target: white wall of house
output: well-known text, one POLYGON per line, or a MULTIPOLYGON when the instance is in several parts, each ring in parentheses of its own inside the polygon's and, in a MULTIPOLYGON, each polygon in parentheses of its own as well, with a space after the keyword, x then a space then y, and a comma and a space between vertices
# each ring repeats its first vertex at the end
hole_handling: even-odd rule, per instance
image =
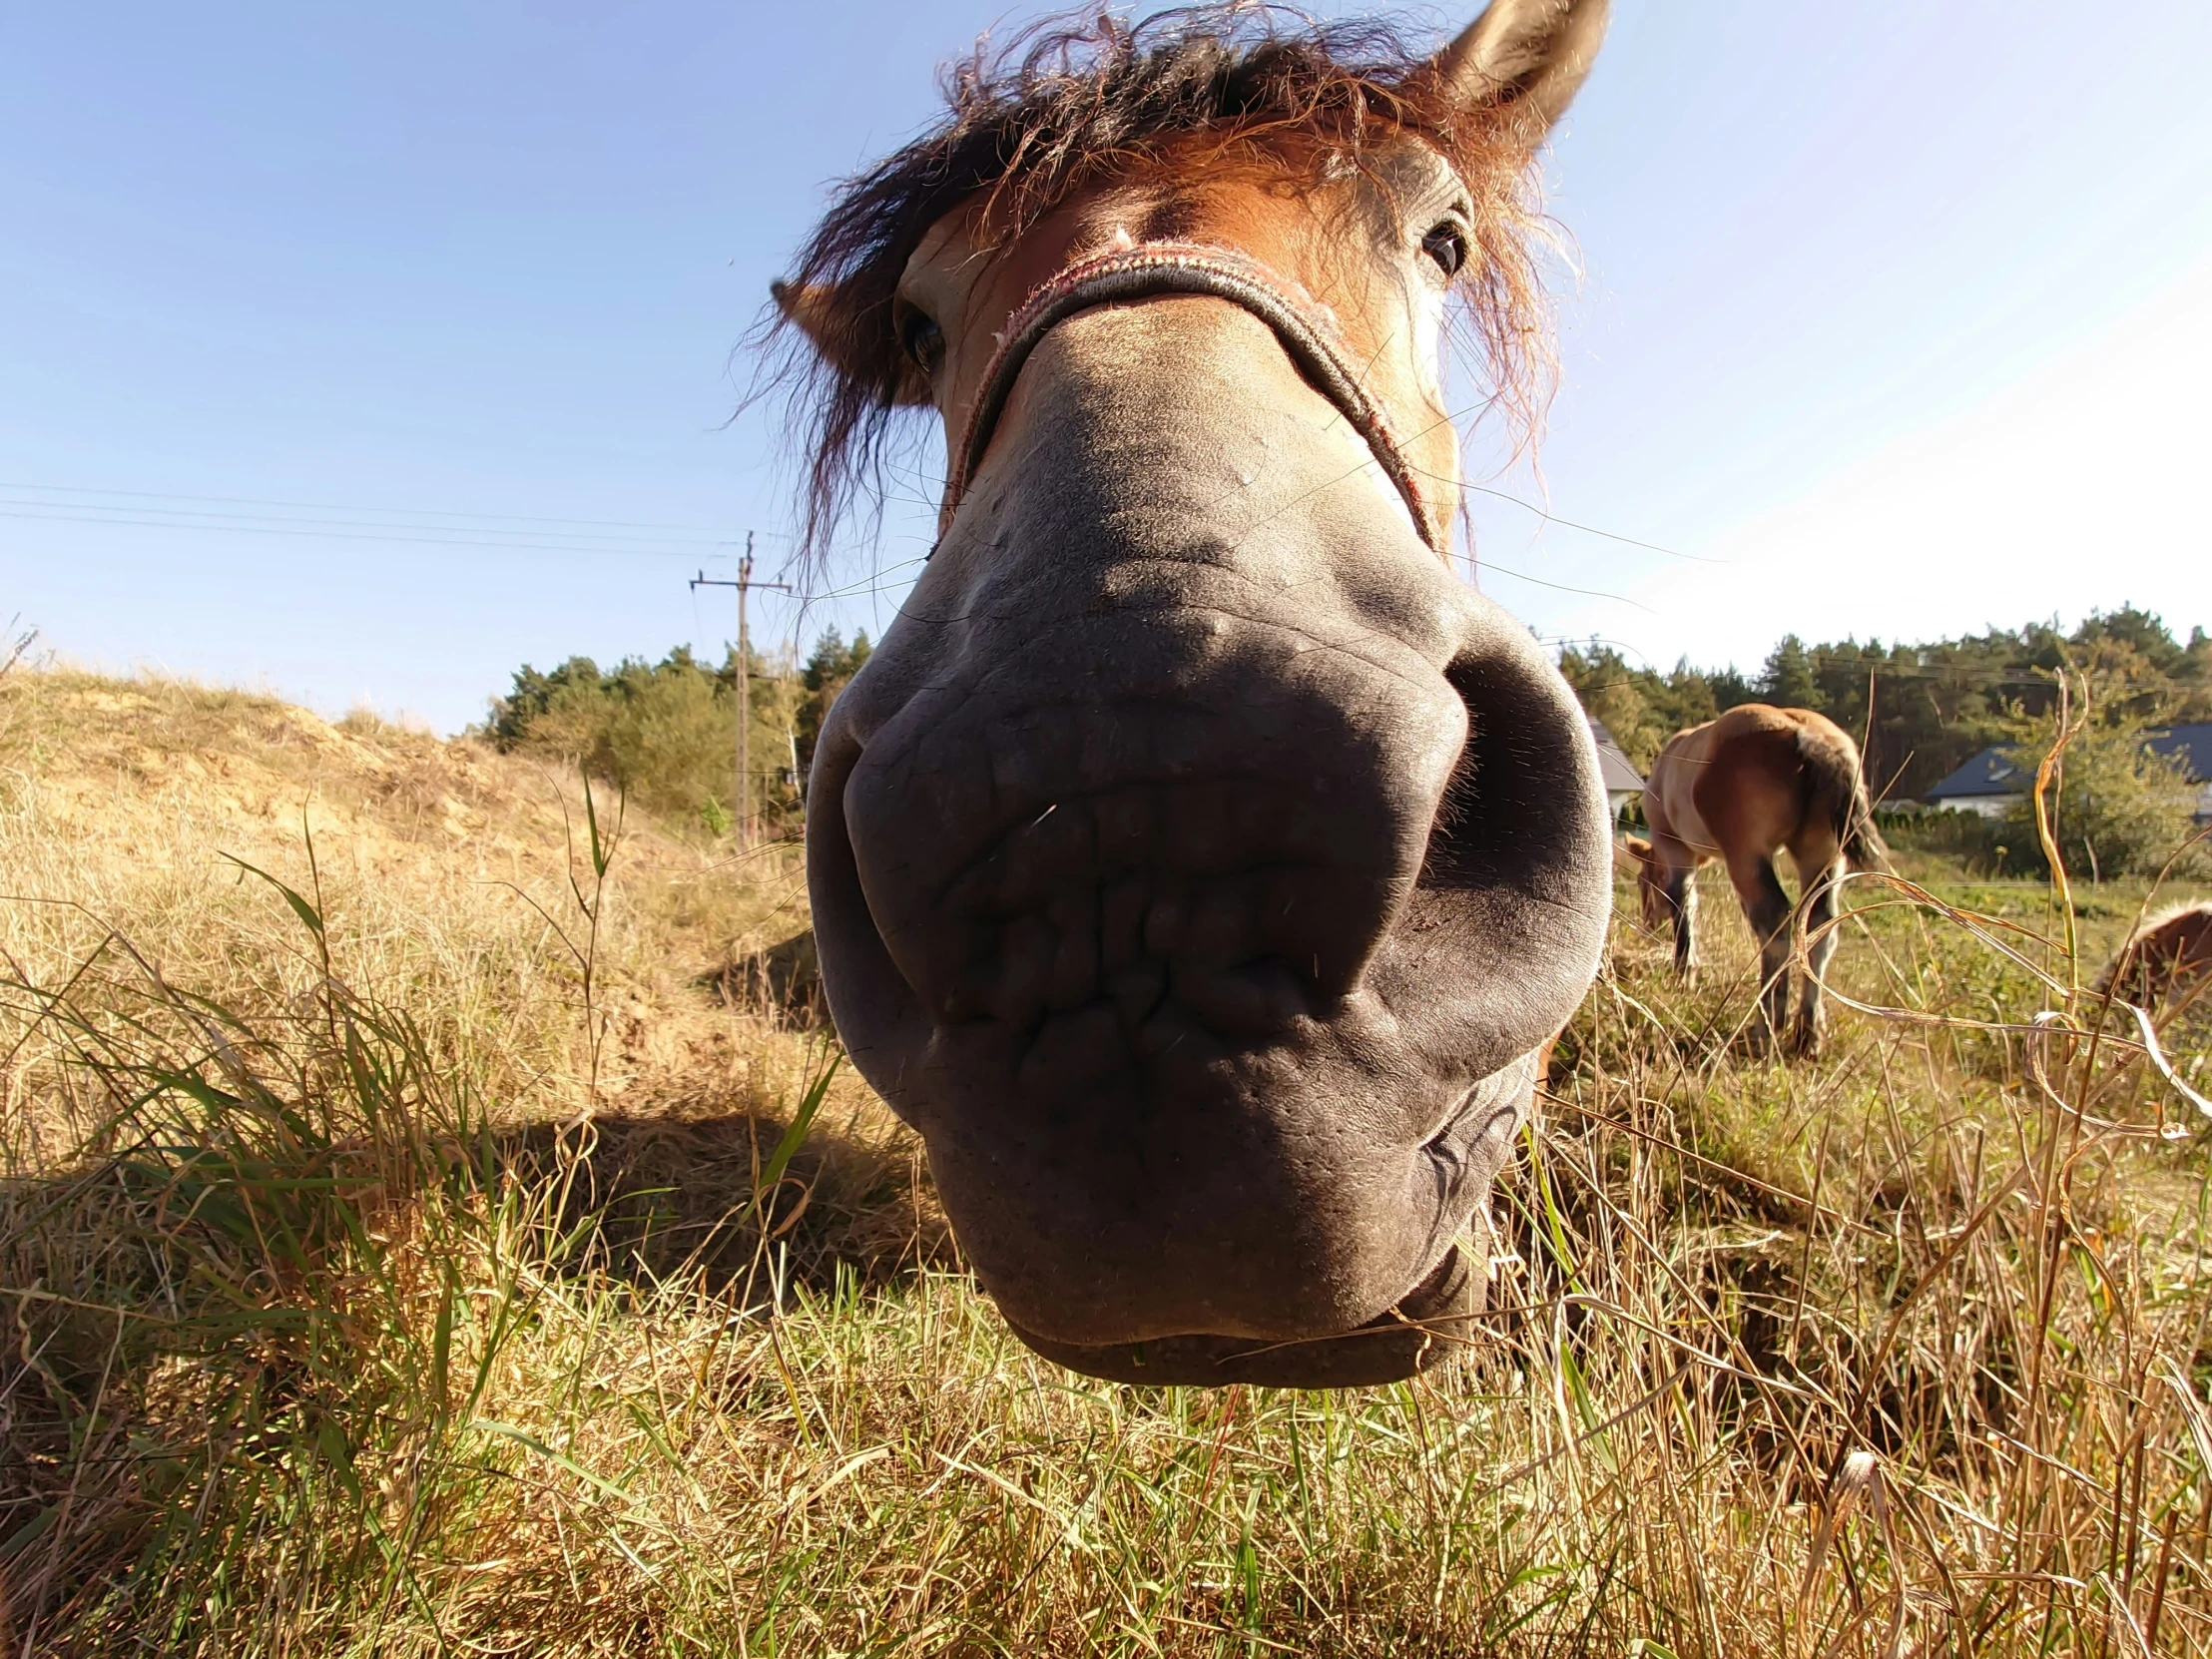
MULTIPOLYGON (((2019 793, 2009 795, 1938 798, 1932 802, 1932 810, 1950 810, 1968 812, 1984 819, 1993 820, 2005 817, 2025 797, 2019 793)), ((2212 821, 2212 783, 2208 783, 2201 788, 2195 807, 2195 817, 2201 821, 2212 821)))
POLYGON ((1932 804, 1937 810, 1951 810, 1968 812, 1987 820, 2002 819, 2013 807, 2025 798, 2022 794, 1936 798, 1932 804))

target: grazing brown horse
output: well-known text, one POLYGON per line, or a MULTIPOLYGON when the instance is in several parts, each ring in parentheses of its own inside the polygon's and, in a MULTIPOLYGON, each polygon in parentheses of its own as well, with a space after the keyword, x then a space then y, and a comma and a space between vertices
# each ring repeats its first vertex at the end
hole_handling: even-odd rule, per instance
POLYGON ((1603 0, 1501 0, 1433 56, 1371 26, 1314 27, 1248 4, 1178 9, 1132 27, 1093 13, 953 75, 946 121, 843 189, 779 293, 816 438, 811 525, 818 539, 878 457, 873 442, 899 404, 935 411, 950 455, 934 553, 899 615, 828 718, 812 773, 807 856, 822 970, 834 1020, 859 1071, 919 1134, 964 1254, 1023 1342, 1078 1371, 1135 1382, 1334 1385, 1399 1379, 1449 1351, 1485 1292, 1488 1191, 1530 1106, 1537 1054, 1592 982, 1610 901, 1607 813, 1586 721, 1526 630, 1453 576, 1447 558, 1460 471, 1439 340, 1455 297, 1490 355, 1491 391, 1512 400, 1540 317, 1527 247, 1533 150, 1584 76, 1604 27, 1603 0))
POLYGON ((1846 865, 1881 868, 1888 854, 1872 821, 1855 744, 1843 730, 1814 711, 1748 704, 1671 738, 1651 767, 1642 799, 1651 838, 1629 837, 1628 847, 1638 861, 1642 915, 1647 928, 1673 924, 1676 968, 1685 972, 1695 963, 1696 868, 1721 858, 1762 950, 1761 1019, 1754 1029, 1763 1046, 1781 1033, 1789 1005, 1793 907, 1774 869, 1773 854, 1787 847, 1798 872, 1811 944, 1790 1047, 1809 1056, 1818 1052, 1823 1026, 1822 977, 1835 945, 1839 884, 1846 865))
POLYGON ((2212 979, 2212 901, 2178 906, 2140 924, 2106 966, 2093 986, 2092 994, 2100 998, 2112 995, 2154 1012, 2169 1001, 2186 1003, 2202 995, 2212 979))

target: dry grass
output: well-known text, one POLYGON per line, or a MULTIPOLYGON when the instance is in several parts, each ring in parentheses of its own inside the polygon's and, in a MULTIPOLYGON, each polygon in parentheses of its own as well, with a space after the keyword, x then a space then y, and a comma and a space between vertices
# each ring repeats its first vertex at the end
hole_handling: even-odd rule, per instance
POLYGON ((1352 1394, 1125 1388, 1073 1379, 1019 1350, 953 1262, 909 1141, 812 1038, 717 991, 733 951, 774 937, 796 873, 784 851, 742 868, 634 830, 599 880, 580 807, 525 767, 358 721, 336 730, 258 698, 59 675, 0 680, 6 1117, 0 1142, 0 1651, 93 1653, 1920 1653, 2212 1651, 2204 1125, 2121 1047, 2028 1033, 2038 1010, 2097 1017, 2063 992, 2130 923, 2140 890, 2089 895, 2075 973, 2044 892, 1920 875, 1967 917, 1859 886, 1837 977, 1856 999, 1912 1018, 1841 1013, 1828 1059, 1787 1069, 1735 1049, 1751 953, 1723 890, 1706 909, 1722 967, 1683 987, 1631 928, 1564 1045, 1546 1117, 1500 1196, 1500 1306, 1419 1382, 1352 1394))

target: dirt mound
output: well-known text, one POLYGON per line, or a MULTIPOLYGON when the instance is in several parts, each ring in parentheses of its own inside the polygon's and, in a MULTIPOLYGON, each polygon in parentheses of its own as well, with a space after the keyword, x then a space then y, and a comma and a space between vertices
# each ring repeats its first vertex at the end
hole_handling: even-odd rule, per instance
POLYGON ((647 822, 569 769, 355 713, 335 723, 270 696, 153 677, 121 679, 62 669, 0 677, 0 860, 6 864, 0 941, 32 980, 66 974, 111 933, 156 967, 215 996, 272 1006, 305 986, 315 952, 286 903, 246 865, 306 895, 327 921, 335 970, 357 988, 423 1009, 468 1043, 508 1054, 501 1076, 515 1103, 575 1112, 577 1095, 634 1109, 648 1096, 683 1112, 729 1110, 732 1091, 753 1095, 759 1045, 784 1022, 728 968, 791 936, 807 922, 796 847, 772 845, 738 856, 730 845, 647 822), (613 852, 603 880, 593 861, 593 813, 613 852))
POLYGON ((545 770, 466 739, 451 742, 359 712, 336 724, 272 697, 155 678, 120 680, 69 671, 13 674, 0 684, 0 764, 18 790, 35 789, 59 817, 90 818, 184 809, 210 829, 224 825, 250 837, 299 840, 302 828, 360 844, 380 859, 405 858, 402 848, 432 848, 441 859, 464 847, 479 857, 535 857, 563 842, 563 785, 545 770))
MULTIPOLYGON (((334 723, 273 697, 152 677, 121 679, 55 669, 0 676, 0 971, 33 1007, 56 986, 78 985, 117 1021, 142 1020, 141 1000, 181 991, 247 1026, 293 1023, 332 978, 345 995, 404 1015, 438 1065, 465 1079, 486 1118, 511 1127, 605 1120, 609 1145, 628 1146, 645 1122, 752 1151, 764 1125, 780 1133, 833 1040, 794 981, 807 919, 798 847, 777 843, 748 850, 641 819, 572 770, 356 714, 334 723)), ((20 1170, 63 1161, 95 1120, 66 1082, 71 1057, 34 1026, 11 1068, 29 1137, 0 1151, 20 1170)), ((911 1166, 902 1133, 848 1071, 838 1078, 814 1155, 855 1166, 846 1187, 877 1197, 911 1166)), ((714 1210, 720 1189, 685 1200, 714 1210)))

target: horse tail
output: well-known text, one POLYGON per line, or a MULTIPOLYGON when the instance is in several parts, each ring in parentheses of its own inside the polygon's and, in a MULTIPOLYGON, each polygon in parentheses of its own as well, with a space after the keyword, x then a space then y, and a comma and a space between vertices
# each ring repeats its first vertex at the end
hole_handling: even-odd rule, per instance
POLYGON ((1859 871, 1881 871, 1889 868, 1889 850, 1875 824, 1857 749, 1842 732, 1800 728, 1799 745, 1809 785, 1808 815, 1832 826, 1845 858, 1859 871))

